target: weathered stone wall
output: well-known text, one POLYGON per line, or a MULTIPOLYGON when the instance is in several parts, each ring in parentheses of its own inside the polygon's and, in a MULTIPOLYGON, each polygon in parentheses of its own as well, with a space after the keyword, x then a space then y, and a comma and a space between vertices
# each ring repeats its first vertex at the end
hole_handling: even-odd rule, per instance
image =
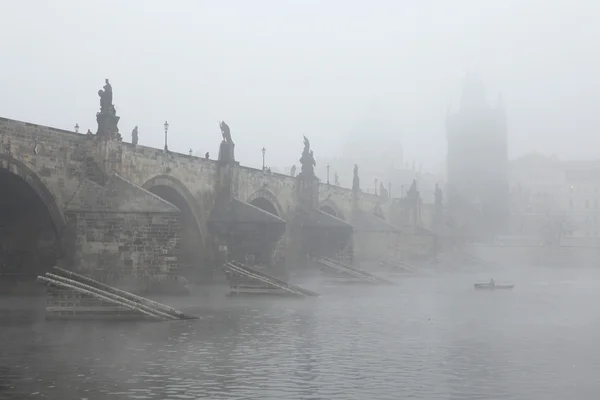
POLYGON ((389 200, 383 198, 379 196, 372 194, 360 192, 359 197, 359 203, 361 209, 367 212, 374 213, 377 211, 379 211, 384 220, 389 221, 390 220, 388 210, 389 204, 389 200))
MULTIPOLYGON (((213 201, 218 167, 217 161, 178 153, 166 153, 162 150, 121 142, 109 142, 101 144, 86 135, 7 119, 0 118, 0 133, 3 145, 0 151, 5 152, 4 148, 9 142, 15 157, 24 162, 37 173, 55 196, 58 204, 64 206, 90 168, 85 163, 94 163, 105 169, 107 173, 116 172, 141 187, 152 178, 163 175, 169 176, 182 183, 194 196, 202 208, 210 210, 213 201)), ((288 213, 295 208, 295 178, 277 173, 265 173, 261 170, 238 165, 237 169, 235 194, 243 201, 250 198, 259 190, 266 190, 273 194, 283 212, 288 213)), ((329 199, 336 204, 345 218, 349 218, 352 208, 352 189, 320 183, 318 198, 322 201, 329 199)), ((382 206, 385 214, 386 204, 379 196, 360 192, 360 203, 362 210, 371 211, 378 205, 382 206)))
POLYGON ((207 236, 207 222, 211 211, 215 203, 217 194, 215 188, 218 179, 218 165, 216 161, 177 153, 166 153, 162 150, 132 144, 112 142, 111 147, 111 152, 118 161, 114 166, 115 171, 132 182, 148 190, 157 185, 165 186, 171 188, 187 202, 190 207, 203 238, 207 236))
POLYGON ((434 252, 434 244, 435 238, 433 235, 421 234, 402 234, 396 243, 394 256, 395 256, 401 259, 410 260, 421 260, 433 256, 434 252))
POLYGON ((403 235, 397 232, 389 231, 385 232, 365 231, 360 231, 354 230, 354 245, 355 259, 360 262, 367 261, 376 261, 386 256, 394 256, 396 252, 399 243, 403 235))
POLYGON ((136 213, 74 212, 66 213, 67 225, 76 236, 73 260, 75 269, 87 275, 95 277, 103 281, 111 281, 130 276, 149 278, 159 275, 178 274, 177 258, 180 220, 179 215, 168 213, 136 213))
POLYGON ((178 273, 178 255, 180 243, 179 235, 181 222, 179 209, 114 173, 103 187, 87 179, 83 181, 66 208, 67 231, 73 246, 70 262, 73 268, 103 281, 115 282, 130 277, 142 278, 146 281, 178 273))
MULTIPOLYGON (((352 219, 353 209, 353 194, 351 189, 341 187, 333 185, 321 184, 319 188, 319 197, 321 205, 328 205, 341 213, 338 217, 348 221, 352 219)), ((375 195, 362 192, 358 192, 357 206, 362 210, 370 213, 374 213, 379 208, 387 221, 386 204, 385 199, 375 195)))
POLYGON ((57 206, 62 209, 76 190, 86 171, 86 162, 93 152, 93 141, 87 140, 86 136, 70 132, 23 122, 0 118, 0 154, 9 155, 15 158, 27 166, 40 179, 51 194, 57 206))
POLYGON ((240 166, 237 178, 237 197, 243 201, 250 202, 258 197, 262 197, 271 202, 274 206, 282 218, 288 220, 291 215, 295 210, 296 204, 296 178, 280 174, 272 173, 267 173, 260 170, 247 167, 240 166))
POLYGON ((143 146, 126 143, 112 142, 110 152, 117 161, 115 165, 115 172, 140 186, 155 176, 168 175, 183 183, 192 193, 213 191, 218 163, 214 160, 207 160, 203 158, 170 152, 166 153, 162 150, 143 146))
MULTIPOLYGON (((71 229, 68 245, 79 252, 73 259, 83 263, 83 269, 104 271, 109 264, 121 265, 127 273, 139 270, 148 259, 146 254, 120 254, 125 238, 120 235, 136 226, 148 226, 142 230, 149 232, 158 225, 165 229, 162 244, 157 242, 152 244, 169 252, 178 244, 168 244, 175 224, 168 221, 173 210, 157 210, 148 193, 132 192, 131 186, 151 190, 156 187, 167 187, 180 196, 191 211, 191 215, 198 228, 204 250, 208 239, 207 222, 223 188, 225 176, 231 177, 231 194, 247 203, 261 196, 272 203, 280 217, 288 221, 292 219, 297 207, 297 178, 232 164, 227 171, 217 161, 115 141, 97 141, 95 137, 0 118, 0 155, 12 154, 38 177, 50 194, 49 202, 55 202, 61 215, 67 214, 71 229), (132 185, 113 186, 114 194, 111 202, 107 191, 103 192, 105 204, 97 208, 74 204, 72 200, 83 185, 89 187, 88 179, 104 186, 114 171, 124 178, 132 185), (128 208, 108 208, 123 201, 127 197, 128 208), (101 239, 96 236, 103 228, 112 233, 101 239), (148 219, 147 212, 158 213, 153 216, 155 224, 148 219), (166 220, 156 220, 161 212, 165 213, 166 220), (84 239, 78 237, 85 232, 84 239)), ((355 206, 369 213, 379 212, 389 222, 389 202, 372 194, 360 193, 356 203, 350 189, 320 183, 319 188, 319 204, 327 204, 337 211, 341 219, 352 222, 355 206)), ((158 257, 159 271, 169 271, 172 267, 166 260, 158 257)))
MULTIPOLYGON (((3 145, 0 151, 5 152, 4 148, 10 142, 11 152, 38 174, 44 183, 54 195, 59 206, 64 207, 83 178, 95 167, 103 169, 107 173, 115 172, 140 186, 159 176, 167 176, 180 183, 191 193, 197 203, 195 209, 201 222, 207 221, 205 217, 215 203, 215 186, 218 180, 218 165, 216 161, 178 153, 166 153, 162 150, 121 142, 113 142, 100 143, 85 135, 17 121, 0 118, 0 132, 3 145)), ((293 211, 296 205, 295 193, 296 179, 282 174, 266 173, 260 170, 238 165, 234 185, 235 195, 243 201, 265 194, 270 196, 278 210, 285 215, 293 211)), ((319 201, 331 200, 337 206, 345 219, 349 219, 352 211, 352 193, 350 189, 320 183, 319 190, 319 201)), ((385 204, 380 197, 362 192, 359 201, 360 207, 367 211, 373 211, 377 205, 382 206, 386 215, 385 204)))
POLYGON ((352 191, 334 185, 320 184, 319 187, 319 202, 321 207, 326 205, 330 207, 338 214, 337 217, 346 221, 351 220, 353 211, 352 205, 353 205, 352 191))

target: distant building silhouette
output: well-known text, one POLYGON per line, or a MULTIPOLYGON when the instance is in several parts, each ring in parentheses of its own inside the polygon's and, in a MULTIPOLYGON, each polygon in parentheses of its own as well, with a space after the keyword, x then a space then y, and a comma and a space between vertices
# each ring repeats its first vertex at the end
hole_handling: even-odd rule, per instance
POLYGON ((478 75, 470 74, 464 79, 461 103, 457 112, 447 117, 447 155, 448 207, 450 214, 462 220, 479 234, 486 234, 490 235, 505 232, 509 218, 508 156, 507 139, 506 114, 501 100, 493 107, 487 104, 483 85, 478 75))

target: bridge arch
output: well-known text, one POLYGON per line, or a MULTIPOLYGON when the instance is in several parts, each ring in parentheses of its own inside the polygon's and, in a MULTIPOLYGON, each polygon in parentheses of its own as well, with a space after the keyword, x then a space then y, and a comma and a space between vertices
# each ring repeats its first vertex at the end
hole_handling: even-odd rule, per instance
POLYGON ((331 215, 340 219, 345 220, 345 218, 342 212, 335 202, 329 199, 322 201, 319 205, 319 209, 331 215))
POLYGON ((269 190, 265 188, 261 188, 248 197, 247 202, 270 213, 278 216, 283 218, 284 212, 276 196, 269 190))
POLYGON ((199 210, 199 206, 196 199, 184 183, 174 177, 167 175, 160 175, 152 178, 143 184, 142 187, 177 207, 181 211, 180 252, 180 257, 179 262, 184 274, 198 272, 199 269, 206 260, 205 247, 205 225, 203 215, 199 210))
POLYGON ((0 281, 6 282, 15 279, 21 281, 34 280, 36 276, 52 267, 64 254, 63 235, 66 224, 64 216, 57 204, 55 197, 35 172, 22 162, 6 154, 0 154, 0 220, 0 281))

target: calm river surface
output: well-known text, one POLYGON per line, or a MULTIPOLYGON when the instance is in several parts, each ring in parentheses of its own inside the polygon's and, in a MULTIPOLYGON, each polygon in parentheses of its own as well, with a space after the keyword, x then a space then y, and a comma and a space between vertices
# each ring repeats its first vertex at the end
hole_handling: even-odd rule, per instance
POLYGON ((395 399, 597 399, 600 395, 600 270, 540 268, 493 271, 495 281, 517 283, 514 291, 473 291, 473 282, 490 280, 491 271, 430 274, 426 276, 394 278, 399 284, 394 287, 342 286, 307 286, 321 291, 321 298, 299 300, 272 298, 227 298, 221 288, 203 289, 192 298, 168 300, 170 304, 201 316, 201 320, 157 323, 50 322, 26 311, 31 300, 0 298, 0 399, 46 398, 59 400, 82 399, 395 399))

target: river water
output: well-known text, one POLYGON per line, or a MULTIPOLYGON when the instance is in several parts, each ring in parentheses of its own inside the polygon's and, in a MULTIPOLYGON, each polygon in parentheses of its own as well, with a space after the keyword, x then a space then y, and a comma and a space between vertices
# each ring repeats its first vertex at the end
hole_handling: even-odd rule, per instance
POLYGON ((202 317, 193 321, 132 323, 66 322, 44 321, 43 314, 29 311, 37 300, 13 297, 0 299, 0 399, 44 398, 61 400, 80 399, 386 399, 597 399, 600 395, 600 301, 600 270, 535 268, 492 271, 497 282, 516 282, 515 290, 473 291, 473 282, 488 280, 492 272, 429 273, 411 277, 395 276, 398 286, 388 287, 312 285, 323 294, 318 298, 304 299, 256 298, 226 298, 221 287, 201 288, 190 298, 169 299, 169 304, 202 317))

